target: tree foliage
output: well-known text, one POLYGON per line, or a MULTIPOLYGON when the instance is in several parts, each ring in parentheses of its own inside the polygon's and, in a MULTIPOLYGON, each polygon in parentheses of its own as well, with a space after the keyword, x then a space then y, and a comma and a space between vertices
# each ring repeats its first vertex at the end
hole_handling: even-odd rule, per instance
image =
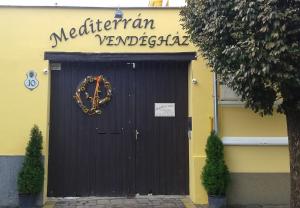
POLYGON ((278 111, 285 113, 287 121, 287 126, 289 143, 290 161, 291 185, 291 199, 290 208, 296 208, 300 207, 300 119, 300 0, 187 0, 187 6, 182 10, 181 15, 182 24, 189 34, 192 41, 195 45, 199 47, 202 54, 207 60, 212 69, 216 72, 221 82, 230 87, 237 93, 246 104, 246 107, 250 108, 254 111, 264 115, 273 113, 274 103, 278 102, 278 111))
POLYGON ((43 187, 44 173, 44 169, 42 161, 42 134, 38 127, 36 125, 32 128, 31 132, 30 139, 27 146, 26 151, 25 159, 23 163, 23 165, 18 177, 18 187, 19 193, 24 194, 37 194, 41 192, 43 187))
POLYGON ((192 41, 195 45, 199 47, 202 54, 207 60, 212 69, 219 75, 220 81, 230 87, 238 94, 248 107, 262 115, 268 114, 272 114, 275 101, 279 104, 278 111, 285 112, 287 108, 300 108, 300 8, 300 1, 296 0, 187 0, 187 6, 182 10, 181 15, 184 29, 189 33, 192 41))
POLYGON ((215 132, 212 132, 208 138, 205 151, 207 156, 205 165, 203 169, 201 177, 202 179, 202 183, 208 194, 208 195, 221 196, 225 196, 226 190, 228 186, 230 178, 228 169, 225 163, 224 158, 223 144, 219 137, 217 136, 215 132))

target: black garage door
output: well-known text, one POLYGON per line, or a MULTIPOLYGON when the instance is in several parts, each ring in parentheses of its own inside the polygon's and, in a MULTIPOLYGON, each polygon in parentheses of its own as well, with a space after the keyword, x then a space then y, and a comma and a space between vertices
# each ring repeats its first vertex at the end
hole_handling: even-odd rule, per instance
MULTIPOLYGON (((188 194, 188 144, 187 133, 188 99, 187 76, 188 61, 142 61, 133 63, 114 61, 112 62, 61 62, 61 70, 51 70, 51 98, 49 151, 48 196, 56 197, 69 196, 112 196, 131 195, 136 193, 143 194, 188 194), (89 76, 97 77, 101 75, 107 79, 112 89, 111 101, 100 107, 102 114, 89 115, 83 111, 73 97, 80 81, 89 76)), ((84 88, 88 95, 80 93, 82 101, 88 108, 93 102, 93 97, 95 93, 96 82, 91 82, 84 88)), ((104 97, 107 91, 105 87, 100 84, 100 99, 104 97)))

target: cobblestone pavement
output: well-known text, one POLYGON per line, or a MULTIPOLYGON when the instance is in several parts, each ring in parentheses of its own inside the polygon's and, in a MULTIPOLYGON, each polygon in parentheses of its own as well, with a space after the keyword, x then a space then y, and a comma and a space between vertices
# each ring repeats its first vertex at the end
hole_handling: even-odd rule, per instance
MULTIPOLYGON (((208 205, 194 205, 191 201, 188 196, 138 196, 133 198, 119 197, 91 197, 69 198, 49 198, 49 200, 43 208, 208 208, 208 205)), ((288 205, 231 205, 226 208, 289 208, 288 205)))
POLYGON ((103 197, 99 198, 95 197, 77 198, 50 198, 48 202, 46 207, 63 208, 197 208, 192 203, 188 197, 184 196, 138 196, 133 198, 119 197, 103 197))
MULTIPOLYGON (((247 205, 230 205, 226 207, 228 208, 289 208, 289 206, 287 205, 260 205, 251 204, 247 205)), ((197 205, 199 206, 195 206, 198 208, 210 208, 206 205, 197 205)))
POLYGON ((289 206, 287 205, 245 205, 241 206, 238 205, 234 206, 229 206, 229 208, 289 208, 289 206))

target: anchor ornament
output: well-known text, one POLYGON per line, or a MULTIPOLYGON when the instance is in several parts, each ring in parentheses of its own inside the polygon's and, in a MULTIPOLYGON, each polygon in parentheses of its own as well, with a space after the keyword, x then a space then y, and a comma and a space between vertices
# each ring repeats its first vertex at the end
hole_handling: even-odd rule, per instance
POLYGON ((100 114, 103 112, 100 108, 100 106, 105 104, 109 102, 111 100, 112 94, 112 90, 110 82, 107 79, 101 75, 98 76, 88 76, 82 81, 81 81, 76 89, 75 94, 73 97, 76 101, 79 106, 82 110, 85 113, 89 115, 100 114), (95 83, 95 88, 93 96, 90 96, 87 90, 88 85, 92 84, 95 83), (85 99, 91 103, 91 107, 90 108, 86 105, 83 102, 81 94, 84 94, 85 99), (101 93, 101 86, 103 85, 105 90, 105 94, 104 98, 100 98, 99 93, 101 93))

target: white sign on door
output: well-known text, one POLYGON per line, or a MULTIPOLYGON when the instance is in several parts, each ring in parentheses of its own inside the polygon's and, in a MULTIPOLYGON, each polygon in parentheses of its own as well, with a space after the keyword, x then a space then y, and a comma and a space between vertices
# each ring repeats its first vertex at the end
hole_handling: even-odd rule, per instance
POLYGON ((154 107, 154 111, 155 117, 175 117, 175 103, 155 103, 154 107))

